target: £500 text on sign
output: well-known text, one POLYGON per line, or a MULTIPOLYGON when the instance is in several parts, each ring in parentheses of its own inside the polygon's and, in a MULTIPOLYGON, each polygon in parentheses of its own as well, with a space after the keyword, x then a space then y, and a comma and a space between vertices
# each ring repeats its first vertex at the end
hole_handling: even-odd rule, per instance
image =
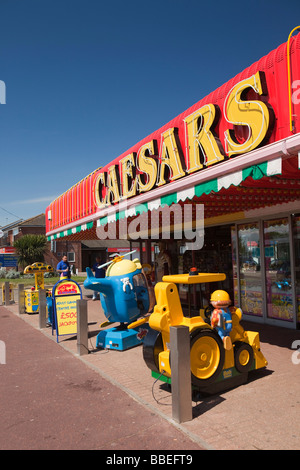
POLYGON ((52 294, 55 314, 55 326, 57 338, 57 342, 59 336, 66 335, 73 335, 77 334, 77 300, 82 299, 82 294, 80 286, 75 281, 69 280, 60 280, 53 288, 52 294))

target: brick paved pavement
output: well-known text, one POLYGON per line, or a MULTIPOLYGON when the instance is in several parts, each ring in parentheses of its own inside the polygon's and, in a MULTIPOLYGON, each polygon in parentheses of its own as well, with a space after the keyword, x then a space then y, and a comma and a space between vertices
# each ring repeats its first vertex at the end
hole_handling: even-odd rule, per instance
POLYGON ((118 387, 114 385, 69 352, 18 318, 5 308, 0 307, 0 338, 6 345, 6 364, 0 364, 0 450, 23 450, 34 449, 51 450, 132 450, 148 449, 155 450, 201 450, 200 446, 167 421, 135 400, 118 387))
MULTIPOLYGON (((159 418, 163 418, 166 429, 183 432, 187 439, 192 443, 208 449, 245 449, 249 450, 260 449, 300 449, 300 365, 293 364, 291 347, 294 340, 300 340, 300 331, 250 323, 243 325, 248 329, 260 332, 262 350, 269 363, 267 370, 254 372, 247 384, 212 397, 208 397, 193 403, 193 420, 179 425, 173 422, 171 406, 172 397, 170 391, 159 382, 155 382, 143 360, 141 346, 124 352, 99 350, 95 349, 96 337, 101 322, 105 320, 99 301, 88 301, 89 343, 90 354, 81 357, 77 356, 76 337, 61 337, 58 344, 48 328, 39 331, 41 341, 46 341, 46 337, 53 340, 53 354, 59 357, 63 349, 71 353, 75 377, 69 380, 69 388, 73 390, 71 384, 76 384, 76 372, 83 362, 100 378, 106 379, 109 383, 134 399, 135 406, 147 411, 159 418)), ((38 330, 38 315, 22 315, 21 320, 38 330)), ((18 316, 18 305, 11 305, 7 310, 18 316)), ((86 393, 96 395, 92 392, 88 392, 88 382, 85 388, 86 393)), ((91 381, 91 389, 99 387, 91 381)), ((87 417, 93 419, 89 410, 87 417)), ((141 430, 137 425, 137 436, 141 430)), ((118 441, 117 446, 123 443, 118 441)))

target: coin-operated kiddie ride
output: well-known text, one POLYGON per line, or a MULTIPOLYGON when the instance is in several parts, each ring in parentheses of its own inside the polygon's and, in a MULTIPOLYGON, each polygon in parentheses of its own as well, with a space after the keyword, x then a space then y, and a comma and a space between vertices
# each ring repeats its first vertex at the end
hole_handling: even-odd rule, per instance
MULTIPOLYGON (((44 289, 44 274, 47 272, 53 272, 53 267, 50 265, 46 265, 41 262, 36 262, 31 265, 27 266, 24 270, 24 274, 34 274, 35 278, 35 286, 30 289, 25 289, 25 309, 26 313, 37 313, 39 310, 39 290, 44 289)), ((51 296, 51 290, 46 291, 46 297, 51 296)))
POLYGON ((86 268, 87 274, 87 278, 84 282, 84 287, 91 290, 100 292, 100 299, 107 321, 99 326, 103 328, 114 323, 120 323, 116 326, 108 329, 102 329, 97 336, 96 343, 97 348, 125 350, 143 343, 142 342, 148 330, 147 316, 154 304, 151 300, 154 296, 151 292, 151 288, 143 271, 141 263, 138 259, 130 260, 123 257, 134 253, 130 252, 125 255, 116 255, 113 260, 99 267, 108 266, 105 278, 95 278, 90 268, 86 268))
POLYGON ((155 288, 156 304, 152 313, 149 318, 149 331, 143 343, 143 356, 146 363, 152 372, 153 377, 171 383, 172 360, 170 350, 170 327, 182 325, 189 327, 191 382, 193 388, 205 394, 218 393, 246 382, 250 371, 266 367, 267 362, 260 349, 259 332, 245 331, 240 322, 243 313, 240 308, 233 307, 229 308, 230 300, 227 292, 219 290, 212 293, 210 300, 213 305, 200 310, 200 315, 191 317, 185 316, 181 305, 177 287, 178 283, 188 285, 221 281, 227 279, 224 273, 198 273, 194 270, 187 274, 169 275, 163 276, 163 281, 156 284, 155 288))

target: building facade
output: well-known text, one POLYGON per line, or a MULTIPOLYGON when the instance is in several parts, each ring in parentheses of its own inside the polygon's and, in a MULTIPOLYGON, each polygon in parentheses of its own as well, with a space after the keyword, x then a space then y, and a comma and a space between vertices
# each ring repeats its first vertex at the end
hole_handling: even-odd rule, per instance
MULTIPOLYGON (((157 281, 162 271, 187 272, 192 265, 202 272, 225 272, 228 278, 220 287, 228 289, 234 303, 241 306, 246 319, 297 328, 300 322, 300 169, 300 33, 261 59, 105 166, 94 171, 52 202, 46 211, 46 231, 49 240, 73 241, 86 240, 127 239, 138 245, 143 261, 154 265, 157 281), (158 243, 163 240, 164 246, 158 243)), ((209 303, 211 286, 202 286, 192 292, 194 309, 199 309, 199 297, 204 305, 209 303)), ((180 293, 183 303, 191 301, 187 291, 183 285, 180 293)))

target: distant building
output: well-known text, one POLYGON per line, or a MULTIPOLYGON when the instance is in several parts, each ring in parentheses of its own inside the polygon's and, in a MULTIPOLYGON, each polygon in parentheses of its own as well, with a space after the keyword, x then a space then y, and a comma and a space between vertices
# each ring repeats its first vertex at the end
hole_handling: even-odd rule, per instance
MULTIPOLYGON (((115 252, 122 253, 128 252, 132 249, 139 249, 139 243, 133 245, 137 245, 137 247, 130 245, 130 242, 126 240, 107 240, 103 241, 85 240, 74 240, 70 237, 68 238, 60 239, 48 241, 48 249, 45 255, 45 260, 46 264, 50 264, 55 269, 62 256, 66 254, 74 273, 79 272, 84 272, 87 266, 91 267, 95 262, 96 255, 100 257, 101 262, 107 262, 109 255, 115 252)), ((0 239, 0 266, 10 269, 17 269, 17 260, 16 251, 14 247, 14 242, 23 236, 29 234, 42 235, 46 234, 45 214, 41 214, 26 220, 20 219, 1 228, 3 235, 0 239)))
POLYGON ((26 220, 20 219, 1 228, 1 232, 2 236, 0 239, 0 265, 8 270, 9 269, 17 269, 18 267, 16 251, 13 245, 15 241, 23 236, 28 234, 45 235, 45 214, 40 214, 36 216, 26 220))
POLYGON ((14 241, 25 235, 30 234, 41 234, 45 235, 45 214, 41 214, 26 220, 20 219, 13 223, 7 225, 1 228, 3 235, 0 239, 0 247, 13 247, 14 241))
MULTIPOLYGON (((16 250, 14 247, 14 242, 25 235, 45 235, 46 231, 45 224, 45 214, 43 213, 25 220, 20 219, 1 228, 2 236, 0 239, 0 267, 3 267, 7 269, 18 269, 16 250)), ((64 243, 63 246, 58 246, 58 251, 53 249, 53 243, 48 242, 48 250, 45 255, 45 262, 52 265, 55 268, 62 255, 67 254, 70 262, 74 265, 74 269, 81 269, 81 243, 79 242, 74 242, 68 246, 64 243), (80 264, 80 266, 75 266, 74 259, 80 264)))

